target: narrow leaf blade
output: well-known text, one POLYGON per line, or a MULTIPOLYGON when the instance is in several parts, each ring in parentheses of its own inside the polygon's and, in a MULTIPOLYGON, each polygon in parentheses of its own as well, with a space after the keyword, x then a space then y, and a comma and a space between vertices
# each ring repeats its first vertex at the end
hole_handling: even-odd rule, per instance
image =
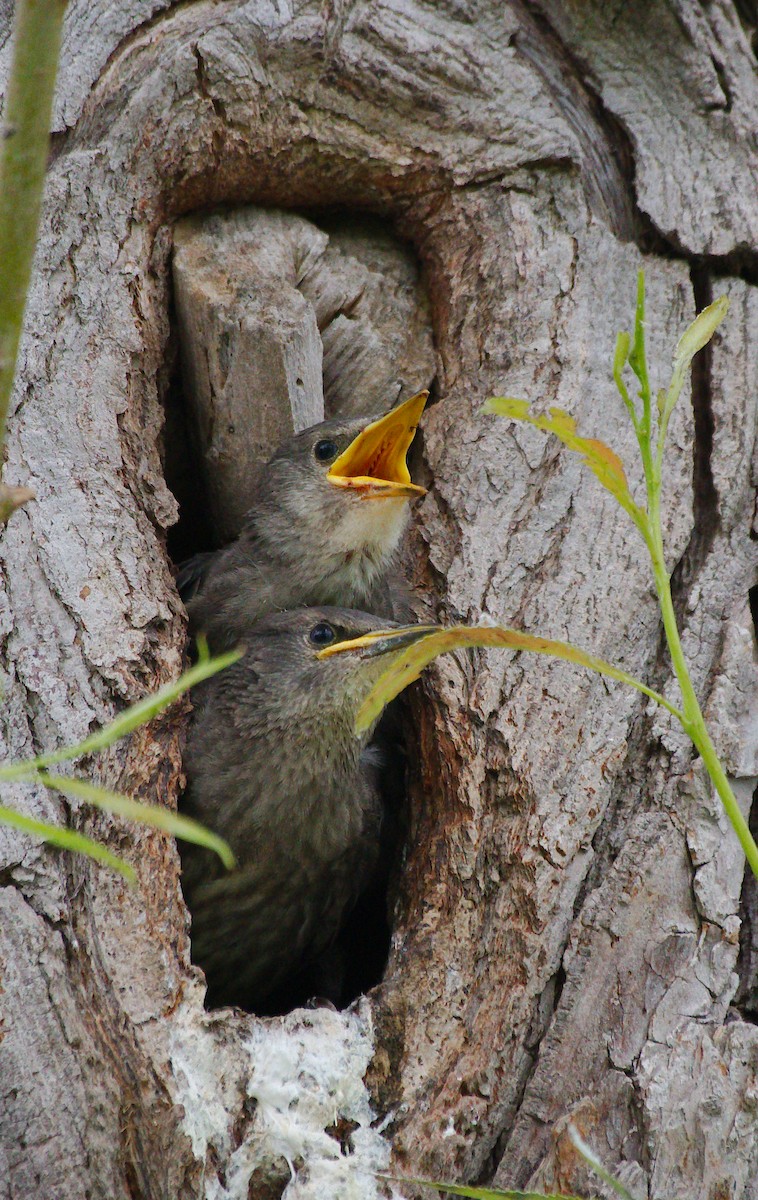
POLYGON ((203 659, 180 676, 177 680, 165 685, 156 692, 133 704, 107 725, 97 730, 81 742, 21 763, 10 764, 0 767, 0 780, 28 778, 47 767, 104 749, 154 717, 192 687, 238 660, 245 651, 239 648, 214 658, 203 659))
POLYGON ((630 334, 626 331, 622 331, 618 333, 614 354, 613 367, 614 375, 623 371, 629 358, 630 348, 630 334))
POLYGON ((36 820, 24 815, 9 807, 0 805, 0 822, 19 829, 27 834, 38 837, 47 843, 63 849, 84 854, 119 872, 131 883, 135 882, 136 876, 132 867, 99 843, 71 829, 36 820))
POLYGON ((424 667, 441 654, 468 647, 496 647, 519 651, 525 650, 544 654, 582 666, 630 685, 666 708, 681 720, 681 714, 665 698, 619 668, 569 643, 544 638, 502 626, 469 627, 460 625, 439 629, 409 646, 394 658, 369 694, 359 711, 356 722, 356 732, 361 733, 370 727, 390 701, 419 676, 424 667))
POLYGON ((620 332, 617 337, 613 363, 613 376, 617 389, 628 412, 634 427, 638 431, 638 421, 634 403, 631 398, 623 378, 623 372, 629 358, 630 348, 630 337, 628 332, 620 332))
POLYGON ((660 429, 663 436, 670 416, 680 395, 686 375, 696 354, 705 347, 712 337, 716 329, 726 315, 729 305, 728 298, 724 294, 700 312, 682 335, 677 345, 674 357, 671 381, 662 401, 659 401, 660 429))
POLYGON ((612 449, 598 439, 584 437, 577 432, 575 420, 567 412, 555 407, 551 408, 548 414, 531 414, 528 402, 510 397, 493 397, 486 402, 482 411, 525 422, 545 432, 554 434, 569 449, 582 455, 583 460, 599 481, 618 501, 643 533, 647 526, 647 514, 633 501, 622 462, 612 449))
POLYGON ((574 1126, 568 1125, 568 1135, 579 1154, 595 1173, 625 1200, 637 1200, 620 1181, 607 1170, 588 1144, 583 1140, 574 1126))
POLYGON ((231 870, 235 864, 234 855, 225 841, 198 822, 160 806, 141 803, 130 797, 90 783, 79 778, 41 773, 40 778, 45 785, 65 794, 73 795, 101 809, 160 830, 178 838, 206 848, 217 854, 227 869, 231 870))
POLYGON ((722 295, 700 312, 682 335, 677 345, 674 360, 675 366, 679 361, 684 362, 688 365, 696 354, 710 341, 718 326, 725 317, 729 307, 729 300, 726 295, 722 295))
POLYGON ((426 1187, 460 1197, 465 1197, 471 1200, 580 1200, 580 1198, 559 1193, 547 1193, 509 1189, 498 1189, 458 1185, 437 1181, 414 1178, 381 1175, 378 1177, 394 1183, 426 1187))
POLYGON ((156 692, 144 698, 128 708, 102 729, 97 731, 69 753, 67 757, 76 757, 105 748, 147 722, 166 708, 192 687, 238 660, 244 652, 240 649, 236 649, 221 656, 199 662, 180 676, 177 680, 165 685, 156 692))
POLYGON ((638 276, 634 330, 634 334, 628 360, 631 367, 640 382, 642 399, 649 404, 649 386, 647 376, 645 341, 645 281, 644 270, 640 269, 638 276))

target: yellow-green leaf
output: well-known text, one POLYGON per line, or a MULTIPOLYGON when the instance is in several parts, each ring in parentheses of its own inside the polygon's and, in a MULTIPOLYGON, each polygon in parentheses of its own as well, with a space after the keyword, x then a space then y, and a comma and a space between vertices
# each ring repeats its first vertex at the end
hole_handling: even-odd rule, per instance
POLYGON ((554 434, 569 449, 580 454, 586 464, 604 487, 613 494, 644 534, 647 527, 647 514, 633 501, 622 462, 612 449, 598 439, 584 437, 577 432, 575 420, 566 412, 556 407, 550 408, 548 414, 532 414, 527 401, 509 397, 493 397, 486 402, 482 411, 525 422, 545 432, 554 434))
POLYGON ((32 777, 41 769, 104 749, 150 720, 192 687, 241 658, 243 649, 236 649, 214 658, 202 657, 200 661, 177 679, 132 705, 114 718, 109 724, 97 730, 78 744, 60 749, 23 762, 8 764, 0 767, 0 780, 13 780, 32 777))
POLYGON ((99 808, 134 821, 159 829, 175 837, 204 847, 216 853, 229 871, 235 866, 234 855, 225 841, 196 821, 160 806, 141 803, 127 796, 74 777, 52 775, 42 772, 39 777, 46 786, 65 794, 73 795, 99 808))
POLYGON ((659 425, 659 440, 664 438, 668 421, 682 389, 687 372, 695 355, 709 342, 718 326, 726 315, 729 305, 728 297, 721 296, 699 313, 680 338, 675 351, 671 381, 664 397, 658 401, 660 418, 659 425))
POLYGON ((689 364, 694 356, 710 341, 718 326, 724 318, 729 308, 728 296, 722 295, 700 312, 682 335, 677 345, 674 360, 675 370, 679 363, 689 364))
POLYGON ((628 332, 620 332, 617 337, 612 369, 615 383, 628 412, 636 431, 639 431, 639 423, 633 400, 630 396, 623 379, 623 372, 629 358, 630 348, 630 337, 628 332))
POLYGON ((411 645, 391 662, 364 702, 357 716, 356 729, 359 734, 369 728, 389 702, 418 677, 424 667, 439 655, 467 647, 492 647, 509 649, 515 651, 532 651, 574 663, 628 684, 653 699, 681 719, 681 714, 665 698, 619 668, 571 644, 532 635, 502 626, 460 626, 435 630, 411 645))
POLYGON ((66 850, 82 853, 114 869, 132 883, 136 878, 134 870, 121 859, 99 843, 73 830, 30 818, 6 806, 0 806, 0 822, 19 829, 27 834, 38 837, 47 843, 66 850))

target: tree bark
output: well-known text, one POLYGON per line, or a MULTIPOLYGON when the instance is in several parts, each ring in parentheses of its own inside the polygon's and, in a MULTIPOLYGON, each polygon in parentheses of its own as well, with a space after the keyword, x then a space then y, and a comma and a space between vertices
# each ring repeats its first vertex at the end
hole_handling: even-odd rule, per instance
MULTIPOLYGON (((178 508, 164 477, 162 434, 176 335, 172 322, 171 232, 178 218, 250 204, 331 216, 348 232, 353 214, 372 213, 413 248, 428 292, 437 359, 433 404, 423 421, 423 474, 430 491, 417 511, 409 554, 419 616, 496 620, 581 644, 675 697, 644 548, 623 513, 578 462, 550 440, 477 411, 487 395, 509 393, 560 405, 619 452, 639 493, 633 436, 609 375, 616 330, 630 326, 637 268, 647 270, 650 358, 660 387, 681 327, 714 295, 727 292, 732 307, 673 418, 666 476, 665 538, 686 651, 714 739, 747 812, 757 777, 755 637, 747 595, 755 577, 758 223, 754 33, 746 4, 660 0, 619 5, 519 0, 430 5, 417 1, 114 3, 72 0, 67 19, 42 230, 8 438, 5 479, 37 493, 2 533, 3 757, 18 757, 71 742, 180 670, 186 634, 165 545, 178 508)), ((755 890, 744 884, 744 861, 701 766, 675 723, 632 691, 561 663, 492 651, 440 660, 413 694, 408 838, 399 878, 390 961, 382 984, 346 1013, 300 1010, 277 1020, 204 1011, 202 979, 192 964, 175 847, 161 835, 63 803, 39 787, 7 789, 4 801, 96 833, 137 868, 137 888, 91 864, 1 829, 0 1199, 322 1198, 382 1195, 374 1170, 515 1187, 598 1192, 567 1141, 570 1121, 639 1197, 758 1197, 755 890)), ((91 766, 95 778, 173 807, 180 789, 186 710, 171 712, 91 766)), ((6 29, 0 32, 0 78, 8 67, 6 29)))

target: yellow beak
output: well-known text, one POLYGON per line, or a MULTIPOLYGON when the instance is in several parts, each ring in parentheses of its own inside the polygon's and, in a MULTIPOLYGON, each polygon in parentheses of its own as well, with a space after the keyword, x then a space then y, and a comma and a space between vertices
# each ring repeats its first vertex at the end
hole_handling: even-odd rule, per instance
POLYGON ((354 490, 366 499, 373 498, 407 497, 424 495, 426 490, 412 483, 406 463, 406 454, 413 440, 420 417, 429 395, 428 391, 422 391, 377 420, 367 425, 332 465, 327 475, 328 480, 336 486, 354 490))
POLYGON ((364 651, 362 657, 372 657, 390 652, 397 652, 433 633, 439 632, 440 627, 436 625, 424 625, 416 624, 390 629, 373 631, 356 638, 328 645, 316 653, 316 659, 323 659, 341 653, 357 651, 364 651))

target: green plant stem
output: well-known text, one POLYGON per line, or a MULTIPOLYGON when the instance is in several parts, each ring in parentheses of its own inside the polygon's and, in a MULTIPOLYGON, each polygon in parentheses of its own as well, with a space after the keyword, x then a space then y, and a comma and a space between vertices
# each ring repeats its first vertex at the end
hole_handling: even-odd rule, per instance
POLYGON ((14 52, 7 92, 0 153, 0 260, 3 276, 0 292, 0 449, 4 443, 5 428, 26 301, 33 261, 48 149, 52 105, 63 19, 67 0, 17 0, 13 36, 14 52))
POLYGON ((648 490, 648 510, 649 526, 647 539, 668 648, 680 688, 683 702, 681 720, 683 727, 700 754, 737 836, 753 873, 758 879, 758 848, 740 808, 710 737, 689 673, 676 620, 670 586, 670 578, 665 564, 660 517, 660 475, 653 475, 653 466, 648 444, 648 454, 643 453, 648 490))
POLYGON ((682 388, 685 373, 695 353, 706 345, 726 311, 729 302, 722 297, 699 315, 678 343, 672 380, 659 412, 659 430, 654 454, 649 382, 647 372, 644 331, 645 295, 644 273, 640 272, 638 282, 634 344, 630 364, 640 380, 643 403, 643 419, 638 423, 629 404, 621 376, 628 339, 618 341, 614 363, 614 376, 625 404, 631 414, 641 454, 647 490, 647 515, 641 528, 650 555, 667 644, 682 695, 683 709, 678 718, 700 755, 738 838, 754 876, 758 877, 758 848, 742 813, 708 732, 689 673, 676 620, 663 547, 660 509, 662 489, 662 467, 668 420, 682 388))

